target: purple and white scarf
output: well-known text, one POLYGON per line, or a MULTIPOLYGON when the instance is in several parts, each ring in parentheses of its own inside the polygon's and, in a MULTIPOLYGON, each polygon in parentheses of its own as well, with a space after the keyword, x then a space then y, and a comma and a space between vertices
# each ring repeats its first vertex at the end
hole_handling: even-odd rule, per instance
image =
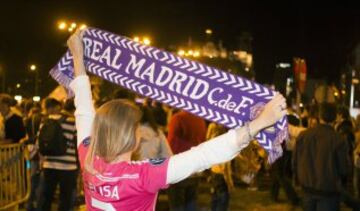
MULTIPOLYGON (((247 122, 253 120, 261 111, 263 107, 275 94, 273 90, 246 79, 212 67, 174 55, 170 53, 150 46, 144 45, 124 37, 102 30, 94 28, 88 28, 84 34, 84 58, 86 70, 104 79, 133 91, 141 95, 177 108, 182 109, 208 120, 216 122, 230 128, 242 126, 247 122)), ((273 162, 282 155, 281 143, 288 136, 287 121, 285 117, 272 127, 262 131, 256 136, 257 141, 269 152, 269 163, 273 162)), ((71 95, 69 84, 73 79, 73 62, 69 49, 55 67, 50 72, 51 76, 62 85, 66 87, 71 95)))

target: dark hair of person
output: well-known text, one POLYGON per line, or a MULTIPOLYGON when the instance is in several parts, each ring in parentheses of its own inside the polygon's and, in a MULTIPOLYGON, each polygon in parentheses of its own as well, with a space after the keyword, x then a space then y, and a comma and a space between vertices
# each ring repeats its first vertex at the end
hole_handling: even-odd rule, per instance
POLYGON ((337 114, 341 116, 342 118, 346 120, 350 119, 350 115, 349 110, 346 106, 339 106, 337 109, 337 114))
POLYGON ((113 94, 113 99, 126 99, 132 101, 134 101, 135 97, 135 94, 125 89, 121 88, 120 88, 116 90, 115 90, 113 94))
POLYGON ((331 103, 321 103, 319 107, 319 115, 320 119, 321 119, 327 123, 331 123, 335 121, 336 117, 336 108, 335 104, 331 103))
POLYGON ((23 102, 23 108, 26 113, 30 112, 30 111, 34 106, 34 102, 30 100, 26 100, 24 101, 23 102))
POLYGON ((352 122, 349 120, 343 120, 337 127, 337 132, 346 140, 348 144, 349 150, 350 155, 351 155, 355 147, 355 142, 356 138, 354 132, 354 128, 352 122))
POLYGON ((56 108, 58 106, 62 107, 61 106, 61 102, 60 102, 57 100, 53 98, 47 98, 45 101, 45 109, 56 108))
POLYGON ((155 120, 154 114, 151 108, 147 106, 142 106, 141 109, 142 113, 142 117, 140 121, 143 124, 147 123, 158 135, 158 126, 155 120))
POLYGON ((15 106, 16 106, 17 102, 16 100, 9 95, 4 93, 1 93, 0 96, 0 103, 4 104, 10 107, 15 106))
POLYGON ((74 99, 73 98, 71 99, 67 99, 64 104, 64 110, 70 112, 76 111, 75 110, 76 108, 74 103, 74 99))
POLYGON ((319 106, 316 104, 311 104, 313 105, 309 105, 308 108, 308 115, 309 117, 318 118, 319 114, 319 106))
POLYGON ((288 114, 287 117, 289 124, 296 126, 300 126, 301 125, 301 121, 296 115, 292 114, 288 114))

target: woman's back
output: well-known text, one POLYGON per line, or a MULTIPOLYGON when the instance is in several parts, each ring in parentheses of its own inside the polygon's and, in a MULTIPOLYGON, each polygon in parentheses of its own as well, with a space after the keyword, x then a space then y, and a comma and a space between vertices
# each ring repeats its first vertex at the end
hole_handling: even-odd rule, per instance
MULTIPOLYGON (((87 205, 87 210, 94 210, 94 208, 98 208, 102 210, 154 210, 157 196, 157 192, 161 189, 167 188, 166 182, 168 159, 161 159, 133 162, 127 161, 115 163, 106 163, 103 159, 96 157, 93 164, 95 169, 96 169, 102 172, 97 174, 92 174, 87 171, 83 171, 83 177, 86 203, 87 205)), ((83 169, 86 154, 88 150, 87 141, 84 141, 79 147, 79 156, 81 165, 83 169)))

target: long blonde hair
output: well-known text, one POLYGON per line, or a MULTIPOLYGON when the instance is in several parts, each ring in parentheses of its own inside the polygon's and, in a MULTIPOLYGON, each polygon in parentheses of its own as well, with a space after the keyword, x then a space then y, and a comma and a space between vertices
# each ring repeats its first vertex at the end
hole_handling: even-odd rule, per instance
POLYGON ((134 151, 136 146, 136 138, 135 136, 136 130, 142 115, 140 109, 134 104, 126 100, 112 100, 101 106, 97 111, 94 119, 91 138, 91 142, 85 160, 85 170, 93 174, 101 172, 101 169, 95 169, 93 165, 95 157, 97 156, 103 159, 104 161, 109 163, 115 160, 121 154, 134 151))

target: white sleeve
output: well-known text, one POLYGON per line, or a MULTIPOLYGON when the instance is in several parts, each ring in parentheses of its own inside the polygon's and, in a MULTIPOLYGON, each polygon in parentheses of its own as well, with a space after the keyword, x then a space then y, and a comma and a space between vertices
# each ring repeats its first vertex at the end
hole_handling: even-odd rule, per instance
POLYGON ((167 173, 167 184, 173 184, 181 181, 194 173, 202 171, 209 168, 213 165, 226 162, 232 159, 237 155, 239 151, 246 147, 250 141, 245 128, 231 130, 225 134, 219 136, 214 138, 191 149, 182 153, 172 156, 169 161, 167 173))
POLYGON ((87 75, 82 75, 77 77, 69 84, 75 95, 74 103, 76 108, 75 114, 77 134, 77 146, 86 138, 90 136, 92 128, 93 121, 95 116, 95 111, 93 103, 92 98, 91 88, 89 78, 87 75))

